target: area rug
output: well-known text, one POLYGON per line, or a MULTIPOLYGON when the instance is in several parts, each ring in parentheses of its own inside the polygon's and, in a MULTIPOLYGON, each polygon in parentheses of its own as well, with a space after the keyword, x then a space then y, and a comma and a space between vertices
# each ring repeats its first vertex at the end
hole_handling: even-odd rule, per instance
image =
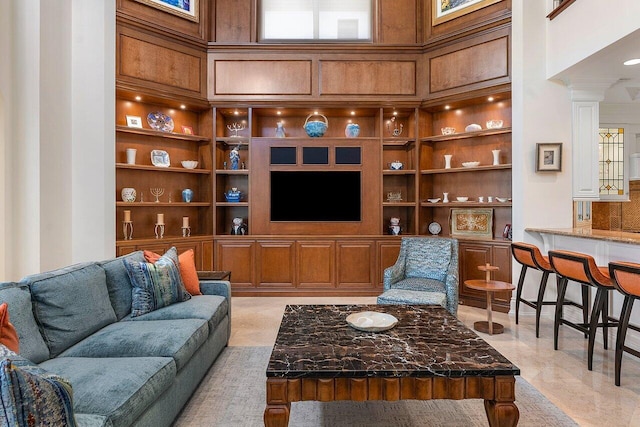
MULTIPOLYGON (((271 347, 228 347, 223 351, 175 422, 174 427, 263 427, 263 415, 266 400, 265 371, 271 352, 271 347)), ((482 400, 453 401, 449 400, 432 400, 434 401, 358 402, 343 401, 326 403, 306 401, 292 403, 289 426, 296 427, 344 426, 353 427, 381 427, 385 426, 404 427, 488 426, 482 400)), ((519 426, 578 426, 570 418, 521 377, 516 378, 516 404, 520 412, 519 426)))

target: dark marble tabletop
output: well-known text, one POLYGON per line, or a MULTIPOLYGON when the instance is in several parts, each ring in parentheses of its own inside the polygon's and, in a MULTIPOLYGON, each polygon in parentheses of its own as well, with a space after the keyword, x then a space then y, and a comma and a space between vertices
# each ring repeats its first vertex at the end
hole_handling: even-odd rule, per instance
POLYGON ((520 375, 519 369, 480 337, 440 306, 366 305, 287 305, 267 369, 267 377, 294 378, 379 377, 446 377, 520 375), (393 329, 383 332, 363 332, 350 327, 345 320, 348 315, 361 311, 376 311, 391 314, 400 321, 393 329))

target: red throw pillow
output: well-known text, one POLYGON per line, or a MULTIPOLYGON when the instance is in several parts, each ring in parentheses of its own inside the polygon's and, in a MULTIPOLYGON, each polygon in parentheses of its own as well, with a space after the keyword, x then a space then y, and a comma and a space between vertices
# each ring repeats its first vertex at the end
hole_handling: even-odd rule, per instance
POLYGON ((19 340, 16 329, 12 324, 9 319, 8 304, 5 302, 0 305, 0 343, 4 345, 9 349, 15 352, 15 353, 19 353, 19 340))
MULTIPOLYGON (((198 278, 193 248, 179 254, 179 265, 180 275, 187 291, 192 295, 202 295, 198 278)), ((155 263, 162 255, 146 250, 144 252, 144 256, 147 262, 155 263)))

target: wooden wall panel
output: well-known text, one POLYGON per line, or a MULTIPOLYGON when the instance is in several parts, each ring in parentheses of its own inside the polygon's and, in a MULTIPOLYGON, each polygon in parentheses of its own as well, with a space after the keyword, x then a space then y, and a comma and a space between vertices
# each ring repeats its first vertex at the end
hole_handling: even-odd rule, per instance
POLYGON ((335 242, 331 241, 305 241, 297 243, 296 258, 297 256, 298 286, 301 288, 330 288, 334 287, 335 277, 335 242))
POLYGON ((432 95, 445 91, 501 78, 509 77, 509 48, 508 37, 504 36, 499 38, 471 46, 465 47, 437 56, 430 58, 429 63, 430 73, 429 90, 432 95))
POLYGON ((310 60, 214 60, 213 75, 210 79, 214 83, 213 95, 311 95, 311 70, 312 64, 310 60))
POLYGON ((410 61, 393 60, 383 61, 321 60, 319 76, 320 95, 415 95, 417 86, 416 79, 416 61, 410 61))
POLYGON ((218 43, 246 43, 251 41, 251 21, 253 6, 252 8, 253 0, 215 0, 215 37, 214 41, 218 43))
POLYGON ((232 272, 232 288, 250 288, 255 286, 254 283, 255 245, 253 241, 245 241, 236 240, 232 241, 218 241, 216 245, 215 258, 215 270, 227 270, 232 272))
POLYGON ((336 245, 336 254, 338 278, 337 283, 338 287, 347 287, 352 288, 357 287, 370 288, 375 287, 375 246, 373 241, 352 241, 344 242, 338 241, 336 245))
POLYGON ((419 8, 416 0, 379 0, 379 36, 377 42, 381 44, 414 44, 418 42, 418 24, 419 8))
POLYGON ((295 249, 293 241, 287 241, 267 242, 259 241, 256 245, 256 257, 257 277, 258 287, 265 287, 273 286, 284 287, 293 287, 295 278, 294 275, 295 267, 294 263, 295 249))

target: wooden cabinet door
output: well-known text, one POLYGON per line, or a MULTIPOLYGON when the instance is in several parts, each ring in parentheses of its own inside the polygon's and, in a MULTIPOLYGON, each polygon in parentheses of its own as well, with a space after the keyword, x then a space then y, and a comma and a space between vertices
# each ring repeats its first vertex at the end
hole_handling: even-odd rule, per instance
POLYGON ((398 238, 398 240, 394 240, 378 242, 378 264, 379 268, 378 275, 378 282, 381 289, 383 285, 383 277, 385 269, 394 265, 398 258, 399 253, 401 244, 401 242, 398 238))
POLYGON ((333 288, 335 283, 335 242, 331 241, 310 241, 299 241, 296 248, 297 256, 297 283, 299 288, 333 288))
POLYGON ((376 279, 374 262, 375 258, 374 243, 370 241, 338 241, 336 245, 336 261, 338 276, 337 288, 372 288, 376 286, 376 279))
POLYGON ((215 258, 215 269, 231 271, 232 289, 239 288, 254 288, 255 278, 254 270, 255 262, 255 242, 244 240, 219 240, 216 245, 215 258))
POLYGON ((294 287, 295 273, 294 259, 295 249, 293 241, 258 241, 256 244, 256 260, 257 274, 256 272, 257 286, 261 288, 275 287, 282 288, 290 288, 294 287))

